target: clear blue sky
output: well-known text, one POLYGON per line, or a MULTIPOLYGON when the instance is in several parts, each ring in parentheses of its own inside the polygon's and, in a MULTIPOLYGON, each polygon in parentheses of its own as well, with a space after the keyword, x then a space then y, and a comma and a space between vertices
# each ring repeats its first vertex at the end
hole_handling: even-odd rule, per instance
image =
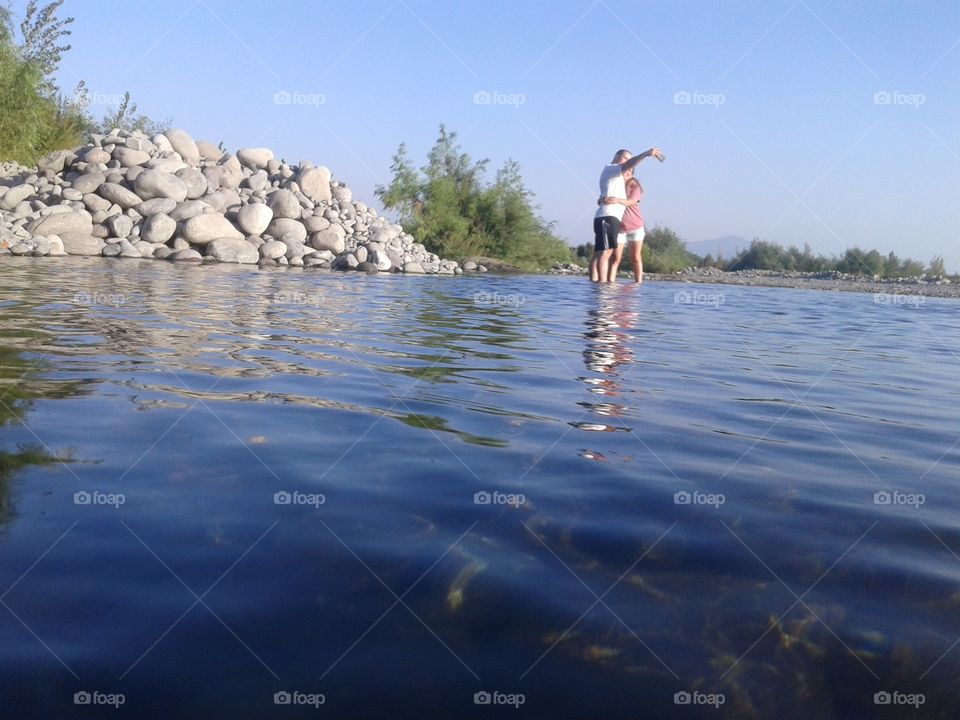
POLYGON ((716 3, 675 0, 653 2, 492 0, 480 4, 434 0, 370 0, 254 3, 219 0, 140 2, 67 0, 61 13, 76 16, 72 45, 59 75, 66 89, 83 77, 98 100, 130 90, 142 110, 154 117, 168 117, 195 137, 236 147, 267 146, 290 161, 307 159, 324 164, 354 188, 355 196, 372 202, 374 186, 388 181, 390 158, 402 140, 420 163, 442 123, 459 132, 464 149, 474 157, 489 158, 494 169, 510 156, 517 160, 546 217, 571 244, 589 241, 598 170, 621 145, 639 151, 657 143, 668 156, 664 166, 651 161, 640 167, 648 225, 663 223, 691 242, 728 235, 755 236, 835 254, 854 244, 922 259, 943 253, 951 270, 960 270, 960 5, 954 1, 772 0, 716 3), (275 104, 278 91, 323 97, 323 104, 275 104), (474 102, 478 92, 521 96, 522 104, 474 102), (874 102, 878 92, 890 93, 888 104, 874 102))

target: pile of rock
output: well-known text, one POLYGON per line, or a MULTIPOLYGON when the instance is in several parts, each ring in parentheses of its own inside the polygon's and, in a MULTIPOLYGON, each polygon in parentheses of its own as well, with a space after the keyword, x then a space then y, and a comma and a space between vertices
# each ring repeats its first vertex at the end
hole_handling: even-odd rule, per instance
POLYGON ((459 264, 430 253, 399 225, 391 224, 364 203, 354 201, 349 187, 332 179, 329 169, 306 162, 290 165, 265 148, 246 148, 230 154, 207 142, 193 140, 186 132, 176 129, 150 137, 140 132, 114 131, 107 135, 91 135, 88 144, 75 150, 56 151, 41 160, 35 169, 9 164, 0 165, 0 255, 90 255, 121 258, 151 258, 178 261, 243 263, 382 272, 461 274, 459 264))

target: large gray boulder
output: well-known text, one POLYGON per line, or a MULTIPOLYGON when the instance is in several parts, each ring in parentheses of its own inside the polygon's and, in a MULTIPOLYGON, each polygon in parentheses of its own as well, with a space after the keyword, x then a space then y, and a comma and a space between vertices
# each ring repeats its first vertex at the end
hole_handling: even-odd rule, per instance
POLYGON ((237 216, 237 223, 245 234, 250 235, 260 235, 265 232, 273 219, 274 214, 272 209, 267 205, 260 203, 252 203, 241 208, 237 216))
POLYGON ((119 162, 122 167, 131 167, 143 165, 151 159, 148 152, 141 150, 136 150, 123 146, 119 146, 114 149, 112 154, 113 158, 119 162))
POLYGON ((101 240, 88 234, 71 232, 65 232, 59 234, 65 252, 70 255, 97 256, 101 255, 101 249, 103 244, 101 240))
POLYGON ((243 148, 236 151, 236 158, 240 164, 253 170, 265 169, 270 161, 274 159, 274 153, 268 148, 243 148))
POLYGON ((322 231, 314 234, 309 243, 314 248, 318 250, 328 250, 337 255, 345 251, 345 234, 341 226, 337 225, 322 231))
POLYGON ((59 235, 65 232, 75 233, 90 236, 93 229, 92 216, 84 210, 78 210, 70 212, 51 214, 28 223, 26 229, 34 236, 59 235))
POLYGON ((299 175, 297 182, 302 192, 313 202, 330 202, 331 198, 331 189, 330 185, 331 173, 327 168, 322 167, 311 168, 303 170, 299 175))
POLYGON ((205 245, 219 238, 226 238, 243 239, 243 234, 225 217, 217 213, 205 213, 189 219, 182 223, 181 231, 182 237, 191 243, 199 245, 205 245))
POLYGON ((71 184, 73 189, 78 191, 83 194, 93 193, 106 181, 106 177, 104 173, 96 170, 92 170, 85 173, 75 178, 71 184))
POLYGON ((185 200, 187 196, 187 186, 180 178, 175 175, 154 170, 148 169, 140 173, 133 182, 135 192, 144 200, 149 200, 157 198, 169 198, 179 203, 185 200))
POLYGON ((183 161, 191 165, 198 165, 200 158, 200 153, 197 145, 190 135, 180 129, 172 129, 165 132, 164 135, 167 139, 172 147, 181 157, 183 161))
MULTIPOLYGON (((142 202, 133 209, 143 217, 147 217, 159 213, 169 214, 179 207, 175 199, 169 198, 156 198, 142 202)), ((177 218, 181 220, 186 218, 177 218)))
POLYGON ((147 218, 144 222, 141 228, 140 235, 141 240, 150 243, 165 243, 172 238, 176 231, 177 227, 177 222, 168 215, 161 213, 157 213, 147 218))
POLYGON ((299 222, 295 220, 287 218, 275 218, 269 225, 265 233, 276 239, 286 240, 289 236, 301 244, 307 239, 307 233, 305 227, 299 222))
POLYGON ((188 200, 177 205, 166 213, 177 222, 184 221, 208 211, 212 210, 208 204, 200 200, 188 200))
POLYGON ((122 214, 115 214, 106 219, 105 224, 114 238, 127 238, 132 232, 134 224, 131 218, 122 214))
POLYGON ((287 218, 297 220, 300 218, 302 209, 299 201, 292 191, 284 189, 280 189, 269 195, 267 199, 267 204, 273 212, 275 218, 287 218))
POLYGON ((248 264, 256 264, 260 258, 258 248, 243 238, 223 237, 214 239, 207 246, 207 255, 221 262, 248 264))
POLYGON ((100 186, 97 191, 98 194, 112 203, 118 204, 121 208, 126 209, 139 205, 142 201, 139 195, 123 186, 116 183, 108 182, 100 186))
POLYGON ((190 167, 176 171, 176 175, 183 183, 186 187, 186 199, 196 199, 204 195, 208 189, 207 179, 199 169, 190 167))
POLYGON ((5 193, 0 201, 0 208, 11 212, 18 204, 36 193, 37 189, 32 184, 25 184, 12 187, 5 193))

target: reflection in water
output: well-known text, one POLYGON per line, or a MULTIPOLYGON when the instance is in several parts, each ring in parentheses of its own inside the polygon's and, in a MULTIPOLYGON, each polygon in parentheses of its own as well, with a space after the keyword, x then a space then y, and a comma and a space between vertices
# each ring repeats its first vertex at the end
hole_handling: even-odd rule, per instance
MULTIPOLYGON (((20 327, 2 331, 2 340, 5 346, 0 348, 0 426, 26 422, 26 417, 35 401, 43 399, 62 399, 80 395, 88 391, 81 382, 41 379, 44 363, 25 357, 25 348, 43 346, 44 333, 20 327)), ((58 455, 52 454, 40 443, 32 442, 18 445, 15 451, 0 448, 0 529, 16 514, 12 498, 11 480, 15 471, 30 465, 50 465, 70 460, 68 454, 58 455)), ((9 308, 4 308, 8 324, 15 326, 18 315, 9 308)))
POLYGON ((628 386, 627 376, 632 368, 633 353, 630 343, 633 338, 631 332, 640 315, 634 308, 636 298, 632 287, 597 287, 595 305, 588 308, 584 336, 586 344, 583 353, 585 367, 596 375, 580 377, 590 393, 601 398, 577 403, 598 418, 587 421, 579 420, 570 424, 582 430, 606 432, 621 431, 628 432, 632 429, 620 423, 610 424, 615 421, 621 421, 630 415, 630 407, 611 398, 637 397, 638 391, 628 386))

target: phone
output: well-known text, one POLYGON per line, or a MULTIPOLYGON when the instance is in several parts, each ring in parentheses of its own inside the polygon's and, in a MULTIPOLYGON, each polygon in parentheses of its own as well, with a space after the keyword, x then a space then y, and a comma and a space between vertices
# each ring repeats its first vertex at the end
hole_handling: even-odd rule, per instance
POLYGON ((661 153, 657 158, 661 163, 665 161, 665 155, 664 155, 661 153))

